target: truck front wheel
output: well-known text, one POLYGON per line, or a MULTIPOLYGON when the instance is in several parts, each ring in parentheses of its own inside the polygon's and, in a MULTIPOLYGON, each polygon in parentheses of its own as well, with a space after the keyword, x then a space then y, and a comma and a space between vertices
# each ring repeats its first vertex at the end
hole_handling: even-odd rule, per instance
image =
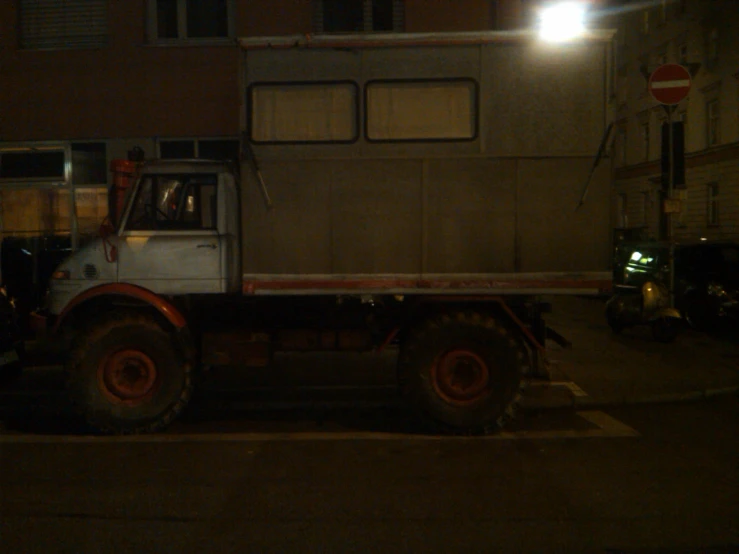
POLYGON ((499 324, 490 316, 472 312, 460 312, 431 319, 410 333, 401 350, 399 366, 399 379, 405 396, 424 414, 442 427, 453 432, 468 434, 482 434, 497 430, 512 414, 518 399, 522 376, 522 355, 520 347, 505 326, 499 324))
POLYGON ((188 403, 192 393, 192 366, 174 347, 171 337, 153 321, 139 314, 114 312, 104 317, 79 338, 71 353, 67 368, 67 388, 70 399, 77 410, 93 428, 104 433, 133 434, 159 431, 172 422, 188 403))

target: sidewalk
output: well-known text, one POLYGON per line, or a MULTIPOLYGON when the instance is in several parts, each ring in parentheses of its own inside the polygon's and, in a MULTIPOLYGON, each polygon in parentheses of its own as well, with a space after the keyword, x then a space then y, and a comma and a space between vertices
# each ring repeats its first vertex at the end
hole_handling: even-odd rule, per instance
POLYGON ((569 389, 562 385, 533 387, 526 399, 526 407, 539 408, 563 406, 606 406, 636 403, 652 403, 697 400, 721 394, 736 394, 739 389, 739 330, 726 331, 720 336, 711 336, 688 329, 671 344, 665 344, 654 341, 647 326, 626 330, 620 335, 614 335, 606 323, 604 315, 604 302, 598 299, 557 297, 549 299, 553 304, 553 313, 548 315, 548 324, 572 342, 572 350, 565 350, 551 342, 547 345, 552 366, 552 381, 557 382, 573 382, 584 392, 569 389))

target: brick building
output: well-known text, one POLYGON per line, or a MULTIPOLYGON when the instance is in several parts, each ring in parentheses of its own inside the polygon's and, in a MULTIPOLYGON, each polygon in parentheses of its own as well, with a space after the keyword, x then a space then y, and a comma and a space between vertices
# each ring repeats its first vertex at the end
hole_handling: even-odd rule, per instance
MULTIPOLYGON (((688 98, 679 104, 675 116, 685 124, 686 186, 676 193, 683 201, 683 210, 675 218, 674 234, 679 240, 720 239, 739 239, 739 34, 739 9, 733 0, 681 0, 653 2, 651 8, 626 11, 615 9, 618 15, 609 22, 611 27, 618 28, 617 94, 614 215, 616 228, 643 228, 645 235, 651 238, 663 237, 667 227, 660 208, 662 195, 660 159, 661 149, 661 126, 667 114, 648 93, 646 75, 665 62, 694 66, 693 87, 688 98)), ((628 2, 616 2, 617 7, 628 8, 628 2)))
POLYGON ((18 235, 68 231, 71 223, 69 182, 76 186, 76 223, 83 232, 95 229, 106 212, 106 189, 110 179, 107 167, 110 160, 125 157, 132 147, 140 146, 148 157, 234 157, 238 150, 240 106, 239 89, 239 53, 236 37, 375 31, 384 32, 469 31, 512 28, 522 25, 522 0, 340 0, 14 0, 0 3, 0 149, 0 233, 18 235))

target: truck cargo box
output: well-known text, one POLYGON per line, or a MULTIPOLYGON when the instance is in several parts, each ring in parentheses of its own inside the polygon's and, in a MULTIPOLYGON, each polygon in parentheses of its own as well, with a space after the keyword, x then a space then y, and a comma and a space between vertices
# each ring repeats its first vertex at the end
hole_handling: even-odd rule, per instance
POLYGON ((543 44, 527 33, 504 33, 260 39, 242 39, 245 149, 249 159, 242 169, 242 265, 245 281, 347 279, 359 276, 422 279, 470 279, 516 275, 541 280, 542 274, 597 279, 608 273, 611 255, 610 162, 602 163, 593 176, 586 203, 576 211, 600 142, 611 119, 609 103, 611 34, 603 32, 566 46, 543 44), (273 207, 267 209, 255 168, 259 168, 273 207))

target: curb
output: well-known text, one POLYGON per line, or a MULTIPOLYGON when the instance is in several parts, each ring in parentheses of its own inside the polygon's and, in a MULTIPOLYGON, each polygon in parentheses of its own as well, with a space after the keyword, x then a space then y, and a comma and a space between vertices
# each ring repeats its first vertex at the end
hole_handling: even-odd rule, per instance
POLYGON ((523 410, 540 410, 570 408, 577 408, 590 409, 615 407, 632 405, 665 404, 684 403, 704 401, 715 398, 734 395, 739 395, 739 386, 708 389, 683 393, 668 393, 634 397, 626 397, 609 400, 605 400, 587 396, 573 396, 568 399, 557 399, 553 401, 539 404, 523 405, 523 410))

